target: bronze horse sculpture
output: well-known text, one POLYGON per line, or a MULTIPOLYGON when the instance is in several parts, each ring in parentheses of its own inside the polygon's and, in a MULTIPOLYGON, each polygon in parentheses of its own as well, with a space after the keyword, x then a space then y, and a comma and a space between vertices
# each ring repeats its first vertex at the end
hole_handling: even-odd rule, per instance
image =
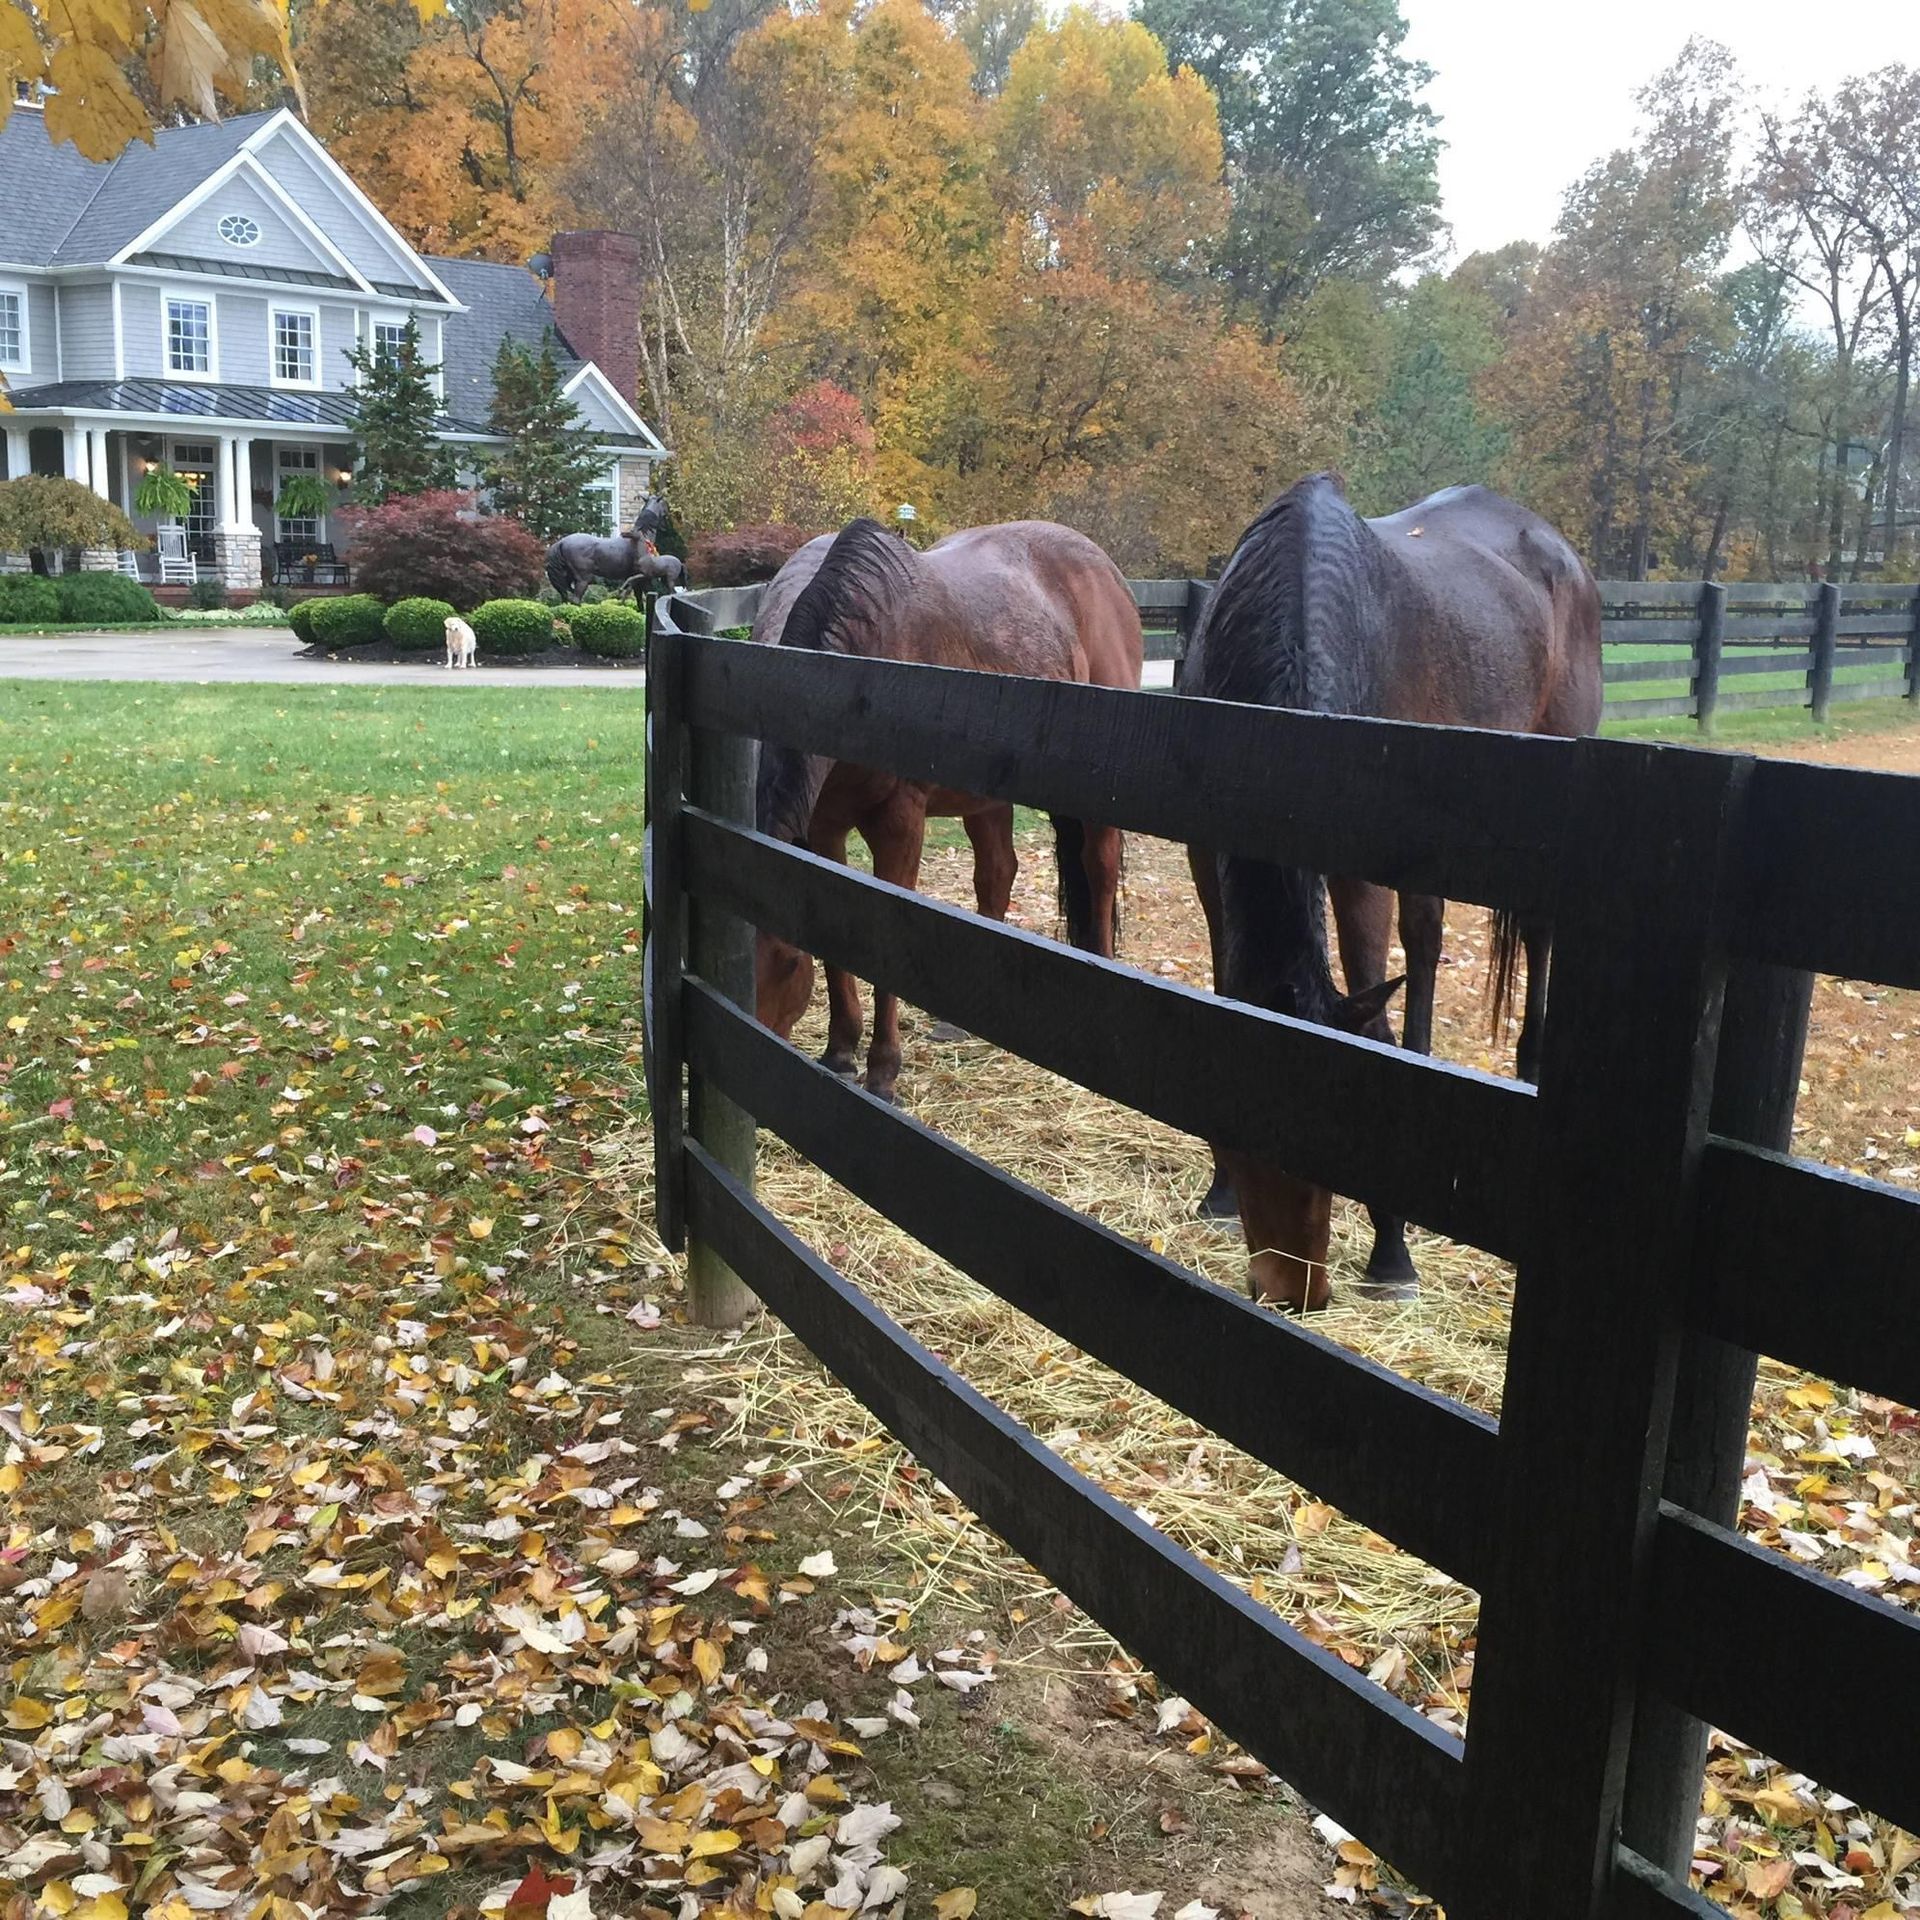
MULTIPOLYGON (((547 578, 564 601, 578 601, 588 585, 597 579, 618 585, 652 573, 658 562, 673 557, 657 555, 652 541, 665 520, 666 504, 661 495, 650 492, 629 531, 610 537, 584 533, 564 535, 548 548, 545 569, 547 578)), ((677 586, 684 569, 668 583, 677 586)))
MULTIPOLYGON (((1325 712, 1563 736, 1592 732, 1601 714, 1600 604, 1594 580, 1567 540, 1534 513, 1478 485, 1448 489, 1393 515, 1365 520, 1351 508, 1336 477, 1320 473, 1297 482, 1241 536, 1180 671, 1179 695, 1325 712)), ((1384 979, 1394 898, 1381 886, 1190 848, 1190 863, 1210 929, 1216 991, 1261 1007, 1392 1042, 1385 1010, 1400 983, 1384 979), (1347 994, 1336 991, 1329 966, 1324 902, 1331 896, 1347 994)), ((1249 1285, 1255 1297, 1306 1310, 1327 1304, 1331 1195, 1261 1156, 1219 1150, 1212 1203, 1230 1182, 1250 1254, 1249 1285)), ((1429 1053, 1445 902, 1433 896, 1400 894, 1397 908, 1407 970, 1402 1045, 1429 1053)), ((1501 1025, 1520 947, 1528 965, 1517 1072, 1535 1078, 1545 1009, 1549 930, 1495 915, 1494 1016, 1501 1025)), ((1402 1221, 1374 1212, 1375 1241, 1360 1292, 1403 1299, 1418 1289, 1402 1221)))
MULTIPOLYGON (((921 553, 873 520, 863 518, 798 550, 770 584, 753 637, 792 648, 1127 688, 1140 686, 1143 647, 1139 616, 1124 578, 1104 552, 1085 536, 1049 522, 1021 522, 957 532, 921 553)), ((1010 804, 765 744, 757 773, 757 822, 762 833, 842 862, 853 830, 867 841, 876 877, 909 889, 917 884, 928 816, 961 818, 974 850, 976 899, 983 915, 1005 918, 1016 872, 1010 804)), ((1110 958, 1114 948, 1123 838, 1112 828, 1055 815, 1053 819, 1061 916, 1073 944, 1110 958)), ((813 958, 763 931, 757 942, 757 1000, 760 1019, 785 1039, 812 999, 813 958)), ((857 982, 829 966, 829 1031, 822 1064, 851 1076, 864 1026, 857 982)), ((893 1101, 901 1060, 897 997, 877 987, 864 1085, 877 1098, 893 1101)))

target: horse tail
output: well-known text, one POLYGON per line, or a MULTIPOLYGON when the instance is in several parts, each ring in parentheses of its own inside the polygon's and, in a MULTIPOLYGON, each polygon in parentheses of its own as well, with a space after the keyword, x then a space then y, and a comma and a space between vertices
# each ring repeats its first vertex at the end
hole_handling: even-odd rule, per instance
POLYGON ((1493 914, 1492 933, 1492 972, 1489 987, 1492 1033, 1496 1040, 1504 1034, 1513 1001, 1522 941, 1521 927, 1516 915, 1507 909, 1496 909, 1493 914))
POLYGON ((564 600, 571 592, 570 574, 563 561, 560 542, 555 542, 548 550, 545 568, 547 579, 564 600))
MULTIPOLYGON (((1057 910, 1069 944, 1089 952, 1096 948, 1096 934, 1092 888, 1085 864, 1086 824, 1076 817, 1054 814, 1050 816, 1055 838, 1057 910)), ((1118 895, 1117 890, 1111 932, 1116 949, 1120 928, 1118 895)), ((1124 878, 1124 839, 1120 849, 1121 872, 1116 878, 1124 878)))

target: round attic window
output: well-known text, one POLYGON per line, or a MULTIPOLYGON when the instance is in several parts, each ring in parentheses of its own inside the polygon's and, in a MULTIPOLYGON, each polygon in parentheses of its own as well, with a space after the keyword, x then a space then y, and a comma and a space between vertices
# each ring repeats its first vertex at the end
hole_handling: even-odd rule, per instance
POLYGON ((240 248, 253 247, 261 238, 261 231, 257 223, 250 217, 240 214, 230 214, 219 219, 217 230, 221 238, 230 245, 240 248))

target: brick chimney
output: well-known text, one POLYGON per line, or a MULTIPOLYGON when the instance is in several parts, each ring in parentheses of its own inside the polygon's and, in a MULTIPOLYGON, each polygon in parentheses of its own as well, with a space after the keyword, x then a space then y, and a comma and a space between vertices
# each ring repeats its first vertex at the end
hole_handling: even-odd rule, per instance
POLYGON ((576 353, 594 362, 629 404, 637 402, 639 370, 640 243, 636 236, 604 229, 556 233, 551 248, 553 306, 559 329, 576 353))

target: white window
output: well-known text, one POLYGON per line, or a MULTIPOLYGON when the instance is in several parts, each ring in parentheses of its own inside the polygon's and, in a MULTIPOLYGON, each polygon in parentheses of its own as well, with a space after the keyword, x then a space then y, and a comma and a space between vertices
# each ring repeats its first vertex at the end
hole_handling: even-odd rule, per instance
POLYGON ((170 295, 166 302, 167 364, 171 373, 204 376, 212 373, 212 306, 208 301, 170 295))
POLYGON ((25 290, 18 288, 0 288, 0 367, 23 368, 28 364, 27 307, 25 290))
POLYGON ((172 465, 191 490, 191 499, 185 522, 192 551, 202 559, 210 559, 217 504, 216 474, 218 450, 213 443, 174 442, 171 449, 172 465))
POLYGON ((582 530, 610 536, 622 531, 617 524, 616 506, 617 468, 610 471, 604 480, 592 484, 584 490, 583 498, 587 508, 588 525, 582 530))
MULTIPOLYGON (((276 499, 290 478, 302 475, 318 476, 320 469, 318 450, 314 448, 281 446, 278 450, 276 499)), ((277 517, 277 540, 316 543, 326 538, 324 517, 277 517)))
POLYGON ((272 316, 273 338, 273 377, 277 384, 311 385, 315 383, 317 322, 312 311, 299 309, 274 309, 272 316))
POLYGON ((382 320, 376 319, 373 323, 373 342, 375 361, 391 361, 398 359, 406 334, 406 323, 402 321, 382 320))
POLYGON ((237 248, 249 248, 257 244, 261 237, 261 229, 253 219, 243 214, 227 214, 218 221, 217 230, 221 238, 227 243, 237 248))

